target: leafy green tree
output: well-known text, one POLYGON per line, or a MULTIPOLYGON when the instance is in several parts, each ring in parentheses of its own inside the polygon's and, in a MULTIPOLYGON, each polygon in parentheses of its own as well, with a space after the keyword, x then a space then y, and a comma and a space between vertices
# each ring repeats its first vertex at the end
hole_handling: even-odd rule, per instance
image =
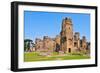
POLYGON ((24 42, 24 51, 29 51, 32 46, 33 48, 33 44, 34 44, 32 40, 28 39, 25 39, 24 42))

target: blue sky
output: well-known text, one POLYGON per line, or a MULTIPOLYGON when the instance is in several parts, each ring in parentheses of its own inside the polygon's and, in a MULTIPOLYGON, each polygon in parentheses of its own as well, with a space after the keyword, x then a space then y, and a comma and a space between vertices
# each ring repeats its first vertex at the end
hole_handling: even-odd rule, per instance
POLYGON ((39 38, 41 38, 42 40, 43 36, 48 36, 52 38, 54 38, 57 34, 58 36, 61 30, 62 20, 62 19, 66 17, 70 17, 72 19, 73 27, 74 32, 79 32, 80 34, 80 38, 82 38, 82 36, 86 36, 87 40, 90 41, 90 16, 89 14, 75 13, 69 13, 53 12, 40 12, 28 11, 24 11, 24 38, 27 39, 32 39, 34 41, 36 37, 39 38))

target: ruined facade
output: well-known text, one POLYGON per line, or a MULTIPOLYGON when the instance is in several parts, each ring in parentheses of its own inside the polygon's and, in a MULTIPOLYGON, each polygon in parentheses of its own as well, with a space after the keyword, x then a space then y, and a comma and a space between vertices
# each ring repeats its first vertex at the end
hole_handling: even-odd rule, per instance
POLYGON ((43 41, 43 48, 47 51, 54 51, 55 43, 55 41, 49 37, 48 36, 44 36, 43 41))
POLYGON ((43 39, 44 40, 38 39, 35 40, 35 45, 36 51, 54 51, 55 45, 55 41, 47 36, 44 36, 43 39))
POLYGON ((64 18, 62 22, 62 25, 60 34, 55 37, 56 38, 51 38, 47 36, 44 36, 42 40, 40 39, 36 39, 35 44, 35 46, 36 50, 41 51, 52 51, 50 52, 54 51, 58 51, 57 52, 61 51, 65 53, 70 53, 82 50, 86 50, 88 48, 89 50, 90 46, 90 42, 87 42, 86 38, 84 35, 81 40, 80 35, 80 33, 78 32, 74 32, 73 29, 73 24, 71 19, 69 18, 64 18))
POLYGON ((42 50, 43 48, 43 40, 42 40, 38 38, 36 38, 35 43, 35 50, 38 51, 42 50))

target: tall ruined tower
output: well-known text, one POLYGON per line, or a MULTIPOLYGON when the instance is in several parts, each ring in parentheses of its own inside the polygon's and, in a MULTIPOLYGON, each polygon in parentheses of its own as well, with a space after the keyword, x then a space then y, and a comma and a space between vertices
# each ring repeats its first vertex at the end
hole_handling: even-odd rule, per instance
POLYGON ((62 25, 61 36, 61 50, 65 53, 71 53, 73 50, 73 27, 72 20, 71 19, 66 17, 67 18, 63 19, 62 25))

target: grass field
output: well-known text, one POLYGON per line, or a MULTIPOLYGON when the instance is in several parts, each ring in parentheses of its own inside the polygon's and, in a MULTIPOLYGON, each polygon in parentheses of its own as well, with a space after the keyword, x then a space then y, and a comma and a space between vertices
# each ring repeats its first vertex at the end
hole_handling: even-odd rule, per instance
POLYGON ((40 53, 36 52, 25 52, 24 55, 24 62, 28 62, 39 61, 45 61, 58 60, 72 60, 79 59, 77 60, 82 59, 89 59, 90 57, 86 55, 70 55, 72 54, 68 55, 63 55, 63 56, 56 53, 54 53, 50 56, 43 56, 38 54, 40 53))

